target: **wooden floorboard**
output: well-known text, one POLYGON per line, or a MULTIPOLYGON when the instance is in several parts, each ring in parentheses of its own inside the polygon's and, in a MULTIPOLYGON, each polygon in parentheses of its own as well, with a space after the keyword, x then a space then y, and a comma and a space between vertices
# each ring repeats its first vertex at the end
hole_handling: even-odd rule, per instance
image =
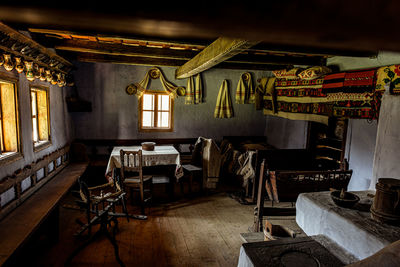
MULTIPOLYGON (((117 242, 119 246, 120 257, 126 266, 228 266, 236 266, 242 241, 239 233, 247 232, 253 221, 253 205, 243 205, 231 198, 224 191, 204 196, 200 196, 188 199, 183 199, 173 202, 156 205, 147 210, 149 216, 147 221, 119 219, 119 230, 117 234, 117 242)), ((76 238, 72 234, 80 228, 75 222, 76 217, 84 221, 84 213, 74 210, 60 208, 60 224, 61 230, 60 241, 56 244, 31 253, 30 266, 63 266, 68 255, 82 242, 82 238, 76 238)), ((71 262, 71 266, 118 266, 114 256, 114 251, 110 242, 103 235, 79 253, 71 262)), ((134 206, 128 206, 130 213, 139 213, 139 208, 134 206)), ((68 197, 65 201, 73 201, 72 197, 68 197)))

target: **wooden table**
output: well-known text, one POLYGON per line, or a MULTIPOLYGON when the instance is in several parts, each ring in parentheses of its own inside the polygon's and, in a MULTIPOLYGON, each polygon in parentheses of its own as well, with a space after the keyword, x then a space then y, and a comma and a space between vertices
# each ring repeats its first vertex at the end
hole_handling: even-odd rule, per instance
MULTIPOLYGON (((164 146, 155 146, 154 150, 150 151, 142 150, 142 158, 144 167, 175 165, 175 177, 178 179, 183 176, 183 173, 180 162, 180 155, 178 151, 171 145, 164 146)), ((118 146, 113 148, 108 163, 106 170, 106 175, 116 176, 116 169, 121 168, 120 151, 121 149, 125 151, 137 151, 143 148, 140 146, 118 146)), ((146 215, 129 215, 130 218, 142 220, 148 219, 146 215)))
MULTIPOLYGON (((165 146, 155 146, 154 150, 150 151, 142 150, 143 164, 144 167, 156 166, 165 165, 176 165, 176 169, 175 176, 180 179, 180 174, 179 170, 181 166, 180 159, 180 155, 178 151, 172 146, 167 145, 165 146)), ((110 174, 115 168, 121 168, 120 157, 120 150, 122 149, 125 151, 138 151, 142 146, 117 146, 119 147, 114 147, 111 153, 106 170, 106 174, 110 174)))

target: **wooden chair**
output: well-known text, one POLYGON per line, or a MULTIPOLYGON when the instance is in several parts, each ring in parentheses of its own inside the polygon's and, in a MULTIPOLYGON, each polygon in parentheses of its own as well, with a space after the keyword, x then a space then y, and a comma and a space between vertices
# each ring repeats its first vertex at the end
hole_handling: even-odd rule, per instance
POLYGON ((144 215, 145 213, 144 207, 146 202, 149 202, 152 198, 152 193, 153 183, 152 178, 154 177, 148 175, 144 176, 143 173, 143 167, 142 150, 136 151, 125 151, 121 149, 120 152, 120 158, 121 164, 120 173, 122 184, 126 187, 130 187, 130 194, 132 204, 133 202, 133 191, 140 191, 140 196, 141 214, 144 215), (145 193, 149 193, 149 197, 145 198, 145 193))
POLYGON ((202 162, 203 144, 201 143, 199 144, 195 144, 199 147, 194 147, 193 151, 192 152, 192 156, 190 162, 190 164, 183 164, 182 166, 184 173, 184 177, 182 177, 180 183, 182 195, 184 193, 183 190, 183 183, 184 179, 188 179, 189 181, 189 194, 193 193, 192 192, 193 180, 196 178, 200 177, 200 190, 202 190, 203 186, 202 175, 203 171, 202 162))
POLYGON ((80 235, 87 230, 89 235, 89 238, 72 252, 67 259, 65 265, 67 266, 78 253, 96 239, 102 235, 106 236, 113 246, 115 257, 120 266, 125 266, 119 256, 119 248, 115 238, 118 225, 118 218, 123 216, 128 218, 128 214, 116 213, 115 210, 115 206, 118 202, 123 201, 125 193, 121 189, 114 192, 108 192, 104 194, 103 188, 104 190, 107 185, 92 187, 88 187, 85 182, 80 179, 78 180, 80 187, 80 193, 83 203, 85 203, 87 223, 82 225, 81 229, 75 235, 80 235), (100 225, 99 229, 95 234, 91 235, 91 230, 94 225, 100 225), (115 224, 110 234, 111 223, 115 224), (100 190, 100 194, 93 194, 96 190, 100 190))

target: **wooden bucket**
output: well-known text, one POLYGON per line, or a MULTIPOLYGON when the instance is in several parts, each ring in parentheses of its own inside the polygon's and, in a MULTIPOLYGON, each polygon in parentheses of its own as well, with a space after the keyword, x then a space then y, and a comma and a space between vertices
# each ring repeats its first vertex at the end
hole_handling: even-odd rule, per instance
POLYGON ((384 223, 395 225, 400 225, 400 180, 391 178, 379 178, 376 187, 376 192, 373 203, 371 207, 371 217, 375 220, 384 223))

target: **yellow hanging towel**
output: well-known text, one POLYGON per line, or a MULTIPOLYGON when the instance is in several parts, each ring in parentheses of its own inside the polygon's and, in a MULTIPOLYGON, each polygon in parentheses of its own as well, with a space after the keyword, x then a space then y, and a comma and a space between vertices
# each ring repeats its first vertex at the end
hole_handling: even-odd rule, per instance
POLYGON ((217 99, 214 115, 215 118, 229 118, 233 117, 233 111, 231 99, 228 87, 228 83, 227 80, 224 80, 220 88, 217 99))
POLYGON ((202 103, 203 101, 203 93, 202 82, 200 73, 196 75, 196 79, 195 83, 196 87, 195 90, 195 94, 194 103, 197 104, 202 103))
POLYGON ((239 80, 236 92, 235 98, 235 102, 239 104, 254 103, 255 103, 255 91, 252 84, 252 81, 251 74, 247 72, 242 74, 239 80))
POLYGON ((194 83, 193 76, 192 76, 188 78, 186 90, 185 103, 185 104, 190 105, 190 104, 194 104, 194 83))

